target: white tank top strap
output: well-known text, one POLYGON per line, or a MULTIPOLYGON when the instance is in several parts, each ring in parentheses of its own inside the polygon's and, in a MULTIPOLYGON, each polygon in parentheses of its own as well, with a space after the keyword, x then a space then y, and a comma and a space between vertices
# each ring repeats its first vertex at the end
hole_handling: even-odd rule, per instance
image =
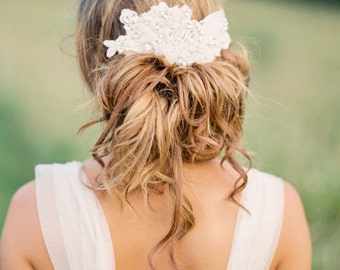
POLYGON ((91 270, 95 269, 110 270, 114 269, 114 255, 110 233, 103 210, 95 194, 90 188, 86 186, 87 177, 82 177, 84 173, 81 168, 81 162, 73 162, 65 164, 41 165, 36 166, 36 181, 37 203, 40 222, 44 239, 55 270, 91 270))
POLYGON ((227 270, 268 270, 273 259, 279 240, 283 220, 284 208, 284 188, 283 181, 275 176, 252 169, 248 174, 248 183, 242 194, 241 204, 249 211, 249 213, 240 208, 237 219, 237 223, 231 252, 228 265, 227 270))

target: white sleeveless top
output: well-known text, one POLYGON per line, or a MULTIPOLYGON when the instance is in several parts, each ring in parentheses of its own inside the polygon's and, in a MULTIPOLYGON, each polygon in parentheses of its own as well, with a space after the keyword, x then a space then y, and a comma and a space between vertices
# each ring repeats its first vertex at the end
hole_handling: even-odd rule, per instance
MULTIPOLYGON (((44 239, 55 270, 115 270, 115 262, 113 246, 108 225, 102 208, 94 192, 83 183, 87 181, 80 162, 73 162, 65 164, 41 165, 36 166, 36 184, 38 212, 44 239)), ((284 208, 284 189, 282 180, 274 176, 253 169, 248 173, 249 181, 242 195, 241 203, 250 213, 240 209, 238 214, 233 242, 227 270, 265 270, 269 268, 276 250, 281 230, 284 208)))

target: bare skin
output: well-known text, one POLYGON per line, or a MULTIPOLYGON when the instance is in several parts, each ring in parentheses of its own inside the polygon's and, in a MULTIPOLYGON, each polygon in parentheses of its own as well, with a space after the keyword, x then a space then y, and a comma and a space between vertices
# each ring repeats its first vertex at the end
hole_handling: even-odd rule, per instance
MULTIPOLYGON (((225 170, 221 170, 218 159, 198 165, 184 165, 186 178, 185 187, 186 192, 193 205, 196 219, 196 225, 176 247, 176 259, 181 262, 181 270, 226 269, 231 248, 236 224, 236 218, 239 207, 226 200, 226 195, 232 191, 237 174, 229 165, 225 165, 225 170)), ((149 251, 161 238, 168 230, 171 220, 171 202, 167 194, 159 195, 152 195, 150 201, 153 210, 144 205, 140 193, 131 193, 130 199, 137 212, 132 211, 129 207, 125 207, 121 210, 116 202, 101 192, 95 192, 104 210, 110 230, 115 251, 116 265, 117 270, 128 270, 135 269, 146 270, 150 269, 146 259, 149 251)), ((0 253, 1 269, 6 270, 50 270, 54 269, 44 242, 39 222, 36 204, 35 184, 33 180, 17 191, 12 200, 8 213, 2 236, 0 253)), ((278 247, 271 265, 270 270, 311 270, 311 246, 309 232, 302 204, 298 194, 292 186, 285 182, 285 210, 282 230, 278 247)), ((86 161, 83 166, 85 172, 90 181, 94 184, 94 180, 100 171, 100 167, 93 161, 86 161)), ((170 270, 166 251, 155 254, 156 269, 170 270)))

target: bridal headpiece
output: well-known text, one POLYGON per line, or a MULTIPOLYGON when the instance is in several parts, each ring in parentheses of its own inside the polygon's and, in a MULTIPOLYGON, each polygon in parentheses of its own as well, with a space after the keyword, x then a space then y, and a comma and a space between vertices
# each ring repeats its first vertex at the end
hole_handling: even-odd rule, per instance
POLYGON ((208 63, 213 61, 216 57, 220 55, 221 50, 229 47, 231 40, 228 30, 228 22, 222 9, 216 12, 210 14, 201 21, 191 20, 192 12, 187 5, 180 6, 169 7, 163 2, 156 6, 152 6, 151 10, 145 13, 138 15, 136 12, 129 9, 123 9, 121 13, 120 20, 127 34, 119 36, 116 40, 105 40, 104 45, 108 48, 106 56, 111 57, 117 53, 125 53, 129 51, 133 51, 142 53, 147 52, 151 52, 165 57, 170 64, 175 63, 180 66, 186 66, 195 63, 208 63))

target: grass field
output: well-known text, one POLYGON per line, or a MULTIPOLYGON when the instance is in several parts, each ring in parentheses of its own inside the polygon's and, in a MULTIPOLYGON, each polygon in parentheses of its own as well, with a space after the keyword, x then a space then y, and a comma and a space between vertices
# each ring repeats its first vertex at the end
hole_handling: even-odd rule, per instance
MULTIPOLYGON (((244 141, 249 150, 254 152, 254 166, 282 177, 296 186, 302 197, 313 237, 313 270, 335 270, 340 268, 340 142, 340 8, 332 8, 321 5, 286 4, 248 0, 230 0, 226 6, 232 37, 247 43, 252 55, 253 68, 251 88, 252 94, 248 101, 248 112, 244 141)), ((2 38, 0 56, 0 232, 10 198, 18 187, 34 177, 34 165, 38 163, 64 162, 70 160, 86 159, 88 150, 95 139, 96 131, 91 131, 78 139, 75 135, 76 129, 93 114, 89 111, 76 110, 77 106, 87 100, 88 96, 79 76, 74 55, 73 41, 76 1, 52 1, 34 0, 18 1, 2 0, 0 4, 0 32, 2 38)))

